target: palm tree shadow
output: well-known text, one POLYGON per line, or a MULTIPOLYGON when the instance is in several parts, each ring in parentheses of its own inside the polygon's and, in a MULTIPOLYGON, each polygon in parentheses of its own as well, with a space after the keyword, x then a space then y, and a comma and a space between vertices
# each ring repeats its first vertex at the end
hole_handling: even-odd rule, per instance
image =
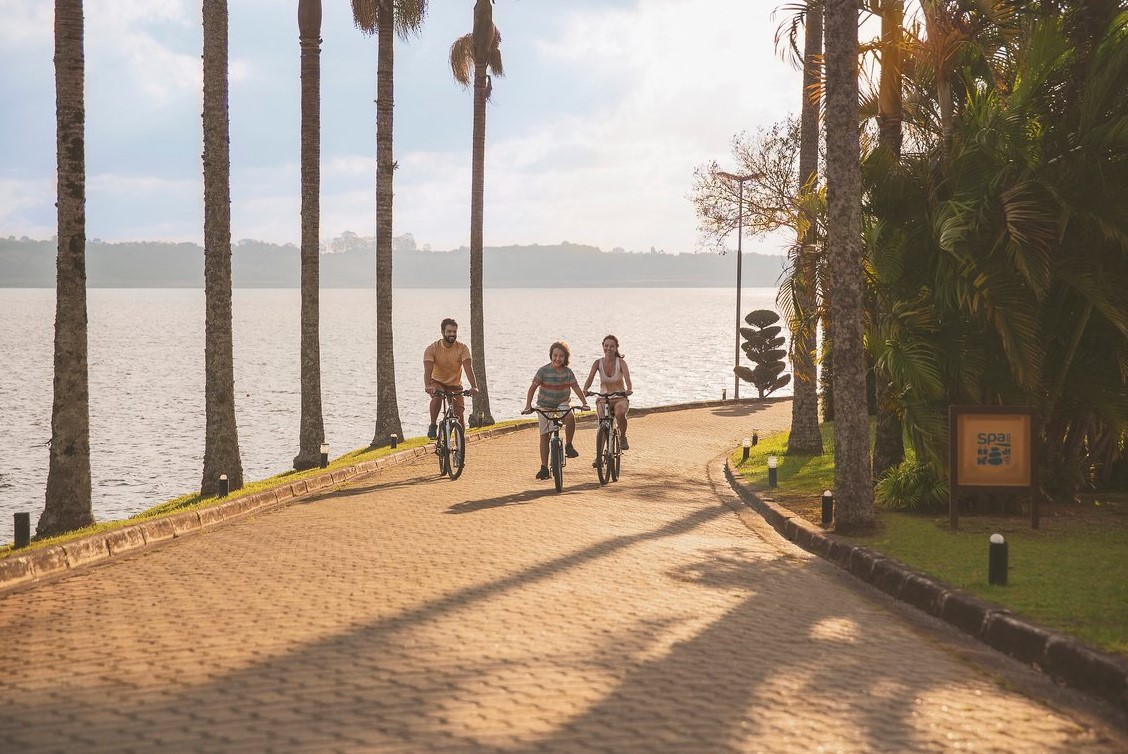
POLYGON ((727 418, 735 418, 751 416, 762 412, 770 408, 770 404, 766 403, 758 403, 756 404, 736 404, 723 406, 716 408, 711 411, 715 416, 727 418))
POLYGON ((443 513, 448 514, 462 514, 515 505, 524 505, 543 498, 560 498, 565 499, 569 493, 585 491, 598 487, 598 483, 589 482, 584 484, 567 486, 560 494, 553 489, 527 490, 506 495, 478 500, 468 500, 451 506, 443 513))

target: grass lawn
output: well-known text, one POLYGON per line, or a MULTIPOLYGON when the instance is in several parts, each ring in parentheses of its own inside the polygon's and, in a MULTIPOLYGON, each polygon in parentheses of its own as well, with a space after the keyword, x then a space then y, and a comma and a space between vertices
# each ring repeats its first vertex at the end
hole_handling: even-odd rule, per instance
MULTIPOLYGON (((1032 530, 1028 516, 961 516, 959 532, 949 531, 947 512, 925 515, 877 510, 877 531, 872 535, 843 537, 889 556, 956 587, 1006 607, 1046 627, 1079 638, 1106 651, 1128 658, 1128 517, 1128 501, 1104 497, 1073 504, 1043 504, 1040 529, 1032 530), (1006 587, 987 584, 988 537, 997 531, 1007 538, 1009 553, 1009 575, 1006 587)), ((778 487, 770 492, 773 500, 817 525, 821 520, 821 492, 833 487, 833 428, 828 424, 823 426, 824 456, 786 456, 787 433, 767 437, 751 450, 749 461, 741 463, 742 449, 735 450, 731 462, 753 489, 767 491, 766 456, 775 455, 779 458, 778 487)))

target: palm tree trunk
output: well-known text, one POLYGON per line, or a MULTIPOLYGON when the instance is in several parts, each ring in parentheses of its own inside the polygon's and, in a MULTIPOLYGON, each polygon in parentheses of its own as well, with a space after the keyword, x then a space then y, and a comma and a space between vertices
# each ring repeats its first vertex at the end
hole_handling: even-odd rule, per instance
POLYGON ((319 323, 319 268, 320 114, 320 32, 322 16, 321 0, 298 0, 298 15, 301 58, 301 332, 300 340, 301 401, 298 455, 293 460, 293 467, 300 470, 318 466, 320 459, 320 445, 325 438, 323 418, 320 372, 319 323))
POLYGON ((863 281, 861 229, 861 182, 858 107, 858 0, 828 0, 826 9, 827 177, 830 279, 834 281, 831 318, 834 324, 833 368, 836 409, 835 432, 835 467, 836 527, 847 532, 871 526, 874 520, 864 346, 863 281))
POLYGON ((58 233, 52 427, 44 510, 37 523, 37 537, 51 536, 93 524, 90 460, 85 238, 84 48, 83 0, 55 0, 55 45, 57 142, 57 211, 58 233))
MULTIPOLYGON (((815 363, 818 320, 815 314, 815 274, 813 240, 815 236, 815 218, 808 215, 806 229, 799 240, 800 248, 797 264, 796 307, 797 321, 791 323, 792 337, 791 347, 794 376, 791 429, 788 442, 788 453, 822 455, 823 449, 818 417, 817 375, 815 363)), ((810 97, 810 88, 817 83, 818 73, 816 60, 822 56, 823 12, 821 3, 813 2, 807 5, 805 36, 803 90, 801 114, 800 176, 804 186, 813 187, 818 175, 819 139, 818 102, 810 97)))
MULTIPOLYGON (((882 49, 879 100, 879 147, 888 150, 896 162, 900 161, 903 137, 902 130, 903 115, 901 73, 901 49, 903 33, 903 0, 883 0, 881 5, 882 49)), ((889 371, 882 367, 879 359, 875 358, 874 378, 875 383, 876 424, 873 457, 873 477, 875 481, 904 460, 903 428, 898 413, 889 371)), ((877 311, 872 319, 875 323, 885 316, 877 311)), ((876 297, 878 307, 882 298, 876 297)))
POLYGON ((490 408, 486 375, 483 275, 484 174, 487 85, 486 62, 475 62, 474 83, 474 102, 472 148, 472 173, 470 249, 470 290, 471 346, 473 366, 479 392, 473 399, 473 413, 479 417, 481 426, 495 424, 490 408))
POLYGON ((394 6, 392 0, 380 0, 378 23, 377 126, 376 223, 376 280, 377 358, 376 371, 377 415, 371 447, 388 446, 392 434, 403 437, 396 393, 393 342, 392 268, 393 198, 393 176, 395 165, 393 160, 394 36, 394 6))
POLYGON ((229 125, 228 106, 228 13, 226 0, 203 0, 203 118, 205 341, 205 447, 201 485, 201 495, 215 495, 219 490, 219 477, 226 474, 231 491, 242 488, 243 478, 235 416, 232 317, 229 125))

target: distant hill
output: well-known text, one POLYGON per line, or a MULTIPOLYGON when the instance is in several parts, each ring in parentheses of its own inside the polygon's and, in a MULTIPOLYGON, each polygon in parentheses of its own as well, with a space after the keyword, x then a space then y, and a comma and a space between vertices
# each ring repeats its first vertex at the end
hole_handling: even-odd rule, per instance
MULTIPOLYGON (((556 245, 489 247, 484 248, 484 280, 486 287, 726 287, 734 284, 736 263, 733 255, 607 252, 591 246, 564 243, 556 245)), ((197 244, 157 242, 113 243, 89 242, 87 248, 88 287, 172 287, 203 288, 203 248, 197 244)), ((466 287, 469 271, 469 250, 465 247, 449 251, 417 250, 410 236, 397 237, 393 260, 393 285, 405 288, 466 287)), ((290 288, 300 286, 299 250, 296 246, 245 240, 233 245, 232 275, 235 288, 290 288)), ((55 287, 56 242, 9 238, 0 240, 0 287, 55 287)), ((351 236, 348 242, 330 244, 337 249, 321 253, 321 286, 325 288, 373 288, 375 280, 375 252, 371 240, 351 236)), ((777 287, 785 262, 781 257, 746 253, 742 262, 743 286, 777 287)))

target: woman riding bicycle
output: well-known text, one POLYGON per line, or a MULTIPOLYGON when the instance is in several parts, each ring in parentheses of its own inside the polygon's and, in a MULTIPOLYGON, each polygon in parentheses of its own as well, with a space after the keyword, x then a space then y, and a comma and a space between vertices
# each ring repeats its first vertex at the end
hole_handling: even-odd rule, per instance
MULTIPOLYGON (((522 413, 533 413, 532 403, 534 394, 538 388, 537 407, 545 410, 567 409, 570 401, 570 391, 574 391, 580 399, 583 408, 587 410, 587 402, 573 371, 569 368, 570 350, 566 343, 557 340, 550 347, 550 362, 537 371, 527 392, 526 405, 522 413)), ((539 428, 539 445, 541 466, 536 475, 536 479, 549 479, 551 475, 548 466, 549 437, 553 428, 552 422, 543 415, 538 414, 539 428)), ((566 455, 569 459, 579 456, 572 443, 575 432, 575 421, 570 411, 565 418, 566 455)))
MULTIPOLYGON (((633 392, 628 366, 619 350, 619 342, 616 336, 608 334, 602 341, 603 356, 593 363, 583 389, 584 394, 589 390, 598 371, 601 382, 600 393, 625 392, 628 396, 633 392)), ((626 397, 620 396, 611 399, 611 406, 618 424, 620 434, 621 450, 629 449, 626 432, 627 428, 627 411, 630 403, 626 397)), ((599 397, 596 402, 596 411, 601 419, 608 400, 599 397)))

